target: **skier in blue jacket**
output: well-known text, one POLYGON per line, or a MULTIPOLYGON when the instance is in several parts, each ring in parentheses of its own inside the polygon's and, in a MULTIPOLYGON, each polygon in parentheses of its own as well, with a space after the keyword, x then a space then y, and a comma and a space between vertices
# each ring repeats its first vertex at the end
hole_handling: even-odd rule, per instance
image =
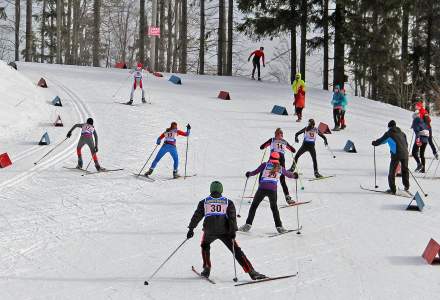
POLYGON ((333 106, 333 115, 335 126, 332 130, 336 131, 340 130, 341 126, 341 122, 342 112, 344 107, 347 103, 346 97, 345 97, 344 93, 342 93, 339 85, 336 85, 334 91, 333 97, 332 98, 331 103, 333 106))

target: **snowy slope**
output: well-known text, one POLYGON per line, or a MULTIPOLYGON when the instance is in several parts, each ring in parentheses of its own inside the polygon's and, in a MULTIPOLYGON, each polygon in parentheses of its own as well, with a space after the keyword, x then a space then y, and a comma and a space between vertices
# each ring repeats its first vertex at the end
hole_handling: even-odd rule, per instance
MULTIPOLYGON (((269 205, 265 201, 259 206, 251 233, 237 235, 240 245, 257 270, 271 276, 300 272, 297 278, 234 288, 232 256, 218 240, 211 247, 213 285, 196 278, 190 269, 192 265, 201 268, 200 246, 201 223, 195 234, 146 287, 142 283, 186 237, 187 226, 198 201, 208 194, 210 182, 215 179, 223 182, 226 195, 239 206, 245 171, 256 168, 262 156, 259 145, 273 135, 275 128, 282 127, 286 138, 293 144, 293 134, 305 125, 294 122, 293 116, 279 116, 268 114, 274 104, 284 105, 292 112, 290 86, 236 78, 182 75, 183 86, 172 85, 165 78, 147 77, 146 84, 152 104, 129 107, 113 102, 128 100, 130 82, 126 71, 36 64, 19 64, 20 69, 33 81, 40 76, 46 76, 52 92, 66 100, 65 114, 69 126, 93 115, 100 140, 100 161, 104 167, 125 167, 123 172, 82 176, 76 171, 65 170, 61 166, 74 166, 76 162, 75 147, 78 131, 40 167, 32 164, 42 153, 34 153, 29 160, 9 169, 1 170, 0 196, 1 258, 0 299, 319 299, 435 299, 439 292, 438 267, 426 265, 420 256, 430 237, 440 240, 438 211, 440 206, 436 200, 440 194, 434 180, 420 180, 429 195, 423 213, 404 211, 409 199, 361 191, 358 184, 372 187, 374 183, 371 141, 383 133, 389 120, 393 117, 410 138, 410 112, 364 99, 351 97, 347 114, 348 129, 328 136, 329 143, 338 158, 334 159, 319 140, 317 144, 318 160, 321 173, 337 175, 332 179, 310 182, 305 179, 313 176, 311 161, 307 153, 299 160, 305 188, 298 197, 312 202, 299 208, 299 222, 303 225, 302 235, 291 234, 270 239, 266 235, 275 231, 269 205), (188 171, 198 176, 182 180, 166 180, 172 175, 171 159, 165 156, 154 173, 157 182, 150 183, 134 178, 131 173, 139 171, 154 147, 157 136, 175 119, 182 129, 189 121, 193 129, 189 140, 188 171), (353 140, 358 148, 357 155, 341 151, 347 139, 353 140), (220 89, 231 92, 232 101, 221 101, 215 98, 220 89), (121 85, 121 90, 112 97, 121 85)), ((313 118, 331 125, 330 93, 310 88, 303 119, 313 118)), ((387 187, 388 149, 384 146, 377 149, 378 184, 382 190, 387 187)), ((297 212, 294 207, 279 211, 285 227, 296 228, 297 212)), ((186 138, 179 138, 180 172, 183 173, 186 138)), ((249 205, 245 201, 238 224, 243 224, 249 205)), ((54 142, 61 142, 68 128, 56 132, 54 142)), ((238 280, 249 280, 239 267, 238 280)), ((84 161, 88 163, 89 153, 84 148, 84 161)), ((246 194, 250 194, 253 181, 250 180, 246 194)), ((294 192, 294 182, 288 180, 289 188, 294 192)), ((278 204, 285 202, 280 191, 278 204)), ((291 165, 291 157, 287 156, 287 164, 291 165)), ((434 129, 438 127, 436 118, 433 123, 434 129)), ((417 188, 412 180, 412 191, 417 188)))

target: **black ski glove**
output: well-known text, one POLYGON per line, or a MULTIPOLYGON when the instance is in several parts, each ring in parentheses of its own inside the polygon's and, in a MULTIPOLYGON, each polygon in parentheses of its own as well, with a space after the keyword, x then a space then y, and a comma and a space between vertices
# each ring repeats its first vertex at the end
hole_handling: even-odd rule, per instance
POLYGON ((295 143, 299 143, 299 141, 298 137, 295 137, 295 143))
POLYGON ((234 241, 236 237, 236 231, 234 230, 230 233, 230 236, 234 241))
POLYGON ((73 132, 69 131, 66 136, 68 138, 70 138, 72 134, 72 133, 73 132))
POLYGON ((98 151, 98 146, 96 144, 95 149, 96 154, 98 151))
POLYGON ((328 146, 328 143, 326 139, 324 142, 325 147, 326 146, 328 146))
POLYGON ((373 145, 371 146, 376 146, 376 142, 374 141, 373 140, 371 144, 373 145))
POLYGON ((187 124, 186 128, 188 129, 186 130, 190 130, 191 128, 190 124, 187 124))
POLYGON ((293 178, 296 179, 300 178, 299 177, 298 173, 296 172, 293 173, 293 178))
POLYGON ((248 179, 250 176, 250 172, 246 172, 245 175, 248 179))
POLYGON ((193 237, 194 236, 194 232, 192 228, 190 228, 187 233, 187 239, 189 239, 193 237))

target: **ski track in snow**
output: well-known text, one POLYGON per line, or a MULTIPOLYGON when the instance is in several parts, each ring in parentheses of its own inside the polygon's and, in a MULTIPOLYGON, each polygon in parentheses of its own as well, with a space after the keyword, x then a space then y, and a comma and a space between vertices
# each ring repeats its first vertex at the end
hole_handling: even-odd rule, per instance
MULTIPOLYGON (((310 156, 306 153, 299 159, 305 190, 299 192, 300 199, 313 202, 298 207, 302 228, 301 235, 293 233, 269 239, 267 235, 275 232, 269 204, 263 200, 258 209, 251 232, 237 235, 238 242, 256 269, 264 274, 276 276, 299 272, 298 277, 243 287, 234 287, 232 256, 219 240, 211 245, 212 278, 218 284, 212 285, 196 277, 191 271, 191 265, 201 268, 200 246, 201 224, 197 227, 195 237, 186 243, 146 287, 142 283, 185 238, 188 223, 198 201, 208 194, 210 181, 218 179, 223 182, 226 196, 230 197, 238 207, 245 180, 244 173, 257 167, 263 153, 257 148, 272 135, 276 127, 282 127, 286 139, 293 143, 293 134, 305 124, 294 123, 292 116, 282 117, 269 114, 273 104, 285 105, 291 114, 291 93, 288 86, 236 78, 182 75, 183 86, 172 85, 164 78, 146 77, 145 87, 152 104, 129 107, 111 102, 128 98, 130 83, 124 70, 19 63, 19 70, 29 77, 46 77, 50 90, 57 92, 66 105, 63 112, 73 124, 94 116, 100 147, 99 158, 103 167, 124 167, 125 171, 81 177, 79 172, 61 168, 76 163, 75 149, 79 131, 60 149, 37 166, 26 169, 25 165, 41 157, 49 147, 30 146, 14 155, 18 165, 9 170, 10 178, 0 183, 0 264, 0 299, 293 299, 435 299, 440 290, 437 267, 426 265, 420 256, 430 237, 440 238, 437 199, 440 195, 434 180, 420 180, 429 195, 423 213, 404 211, 409 199, 361 191, 358 185, 374 186, 371 140, 382 135, 389 119, 394 118, 410 138, 410 112, 387 105, 350 96, 347 114, 348 128, 327 137, 338 159, 334 159, 318 138, 317 145, 318 163, 323 174, 337 174, 334 178, 311 182, 303 179, 312 175, 310 156), (174 119, 182 130, 188 122, 193 126, 189 140, 188 173, 198 176, 171 181, 172 163, 169 156, 164 157, 153 174, 156 182, 146 182, 130 175, 138 172, 153 149, 156 138, 174 119), (348 138, 354 141, 359 153, 351 154, 340 151, 348 138), (219 101, 215 97, 220 89, 230 90, 233 101, 219 101), (122 83, 122 88, 116 97, 111 97, 122 83)), ((303 119, 314 118, 332 125, 330 93, 309 89, 303 119)), ((384 146, 376 149, 379 187, 386 187, 389 158, 388 149, 384 146)), ((284 227, 296 228, 296 207, 280 210, 284 227)), ((184 169, 186 137, 179 137, 177 142, 181 175, 184 169)), ((245 198, 238 224, 244 224, 249 206, 245 198)), ((62 140, 70 125, 52 140, 53 145, 62 140)), ((238 280, 249 280, 237 263, 238 280)), ((91 157, 86 146, 83 150, 84 163, 91 157)), ((294 181, 287 180, 289 188, 294 193, 294 181)), ((254 181, 250 179, 246 194, 250 193, 254 181)), ((278 204, 285 202, 279 188, 278 204)), ((140 94, 136 91, 135 102, 140 103, 140 94)), ((286 165, 290 166, 292 159, 288 153, 286 165)), ((438 120, 434 117, 433 126, 436 132, 438 120)), ((412 191, 417 188, 412 180, 412 191)))

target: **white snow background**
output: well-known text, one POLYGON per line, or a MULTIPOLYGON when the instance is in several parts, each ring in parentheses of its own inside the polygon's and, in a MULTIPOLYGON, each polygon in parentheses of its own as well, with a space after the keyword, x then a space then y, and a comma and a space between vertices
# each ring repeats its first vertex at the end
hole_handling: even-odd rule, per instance
MULTIPOLYGON (((301 235, 291 233, 273 238, 266 237, 276 231, 268 203, 263 201, 257 212, 253 227, 249 234, 237 233, 237 240, 257 271, 272 276, 300 273, 294 278, 234 288, 232 255, 220 241, 212 243, 211 250, 213 286, 191 273, 191 264, 201 269, 200 241, 202 223, 197 227, 195 237, 187 242, 146 287, 142 284, 173 250, 186 238, 187 226, 198 201, 208 195, 210 181, 219 180, 224 184, 224 195, 232 199, 238 209, 245 180, 244 173, 257 167, 263 154, 258 147, 271 136, 277 127, 281 127, 287 140, 298 149, 300 145, 294 143, 294 133, 302 128, 309 117, 332 126, 331 93, 311 88, 307 91, 303 123, 296 123, 293 114, 291 88, 286 84, 252 81, 245 78, 181 75, 183 83, 180 87, 167 81, 169 74, 162 78, 148 76, 144 83, 152 104, 140 105, 140 93, 136 93, 134 107, 114 103, 128 100, 131 83, 127 70, 19 63, 17 72, 0 62, 0 153, 8 152, 14 165, 0 170, 0 299, 437 299, 440 292, 439 265, 427 265, 421 255, 430 238, 440 239, 439 199, 440 193, 436 179, 418 179, 428 195, 424 212, 404 210, 411 199, 361 191, 359 185, 374 187, 373 153, 371 141, 382 135, 389 120, 394 119, 411 140, 411 112, 392 106, 348 95, 347 129, 327 136, 336 156, 334 160, 319 138, 317 144, 319 170, 324 175, 335 174, 334 178, 311 182, 307 180, 313 176, 311 159, 307 153, 299 160, 305 190, 299 192, 299 199, 313 202, 299 207, 299 222, 303 227, 301 235), (192 125, 188 156, 188 173, 198 176, 170 181, 173 163, 166 155, 154 173, 154 184, 135 178, 131 173, 138 172, 155 146, 155 139, 173 121, 177 121, 182 130, 188 122, 192 125), (33 163, 64 139, 70 126, 91 116, 99 136, 99 157, 102 166, 109 168, 123 167, 125 171, 82 176, 79 171, 66 170, 63 166, 75 166, 78 130, 37 166, 33 163), (274 104, 287 106, 290 116, 269 114, 274 104), (37 146, 40 137, 47 130, 53 143, 49 146, 37 146), (347 153, 342 150, 348 138, 355 143, 358 153, 347 153), (231 92, 231 102, 215 98, 221 89, 231 92), (49 86, 47 90, 34 87, 40 77, 45 77, 49 86), (64 107, 56 108, 49 103, 55 95, 60 96, 64 107), (59 113, 66 127, 51 126, 59 113)), ((377 147, 377 172, 379 189, 386 189, 389 158, 388 146, 377 147)), ((297 228, 297 208, 280 209, 283 225, 287 228, 297 228)), ((180 157, 180 174, 184 172, 186 138, 180 137, 177 143, 180 157)), ((243 225, 250 205, 245 200, 238 223, 243 225)), ((239 282, 250 280, 237 264, 239 282)), ((91 157, 88 148, 83 148, 85 166, 91 157)), ((434 117, 433 127, 436 137, 439 121, 434 117)), ((280 187, 278 205, 285 203, 280 187)), ((294 180, 288 180, 289 189, 294 193, 294 180)), ((253 178, 249 182, 246 196, 251 193, 253 178)), ((411 179, 411 191, 417 191, 416 183, 411 179)), ((410 159, 410 169, 415 169, 415 161, 410 159)), ((429 146, 426 155, 433 158, 429 146)), ((287 154, 287 166, 293 159, 287 154)))

